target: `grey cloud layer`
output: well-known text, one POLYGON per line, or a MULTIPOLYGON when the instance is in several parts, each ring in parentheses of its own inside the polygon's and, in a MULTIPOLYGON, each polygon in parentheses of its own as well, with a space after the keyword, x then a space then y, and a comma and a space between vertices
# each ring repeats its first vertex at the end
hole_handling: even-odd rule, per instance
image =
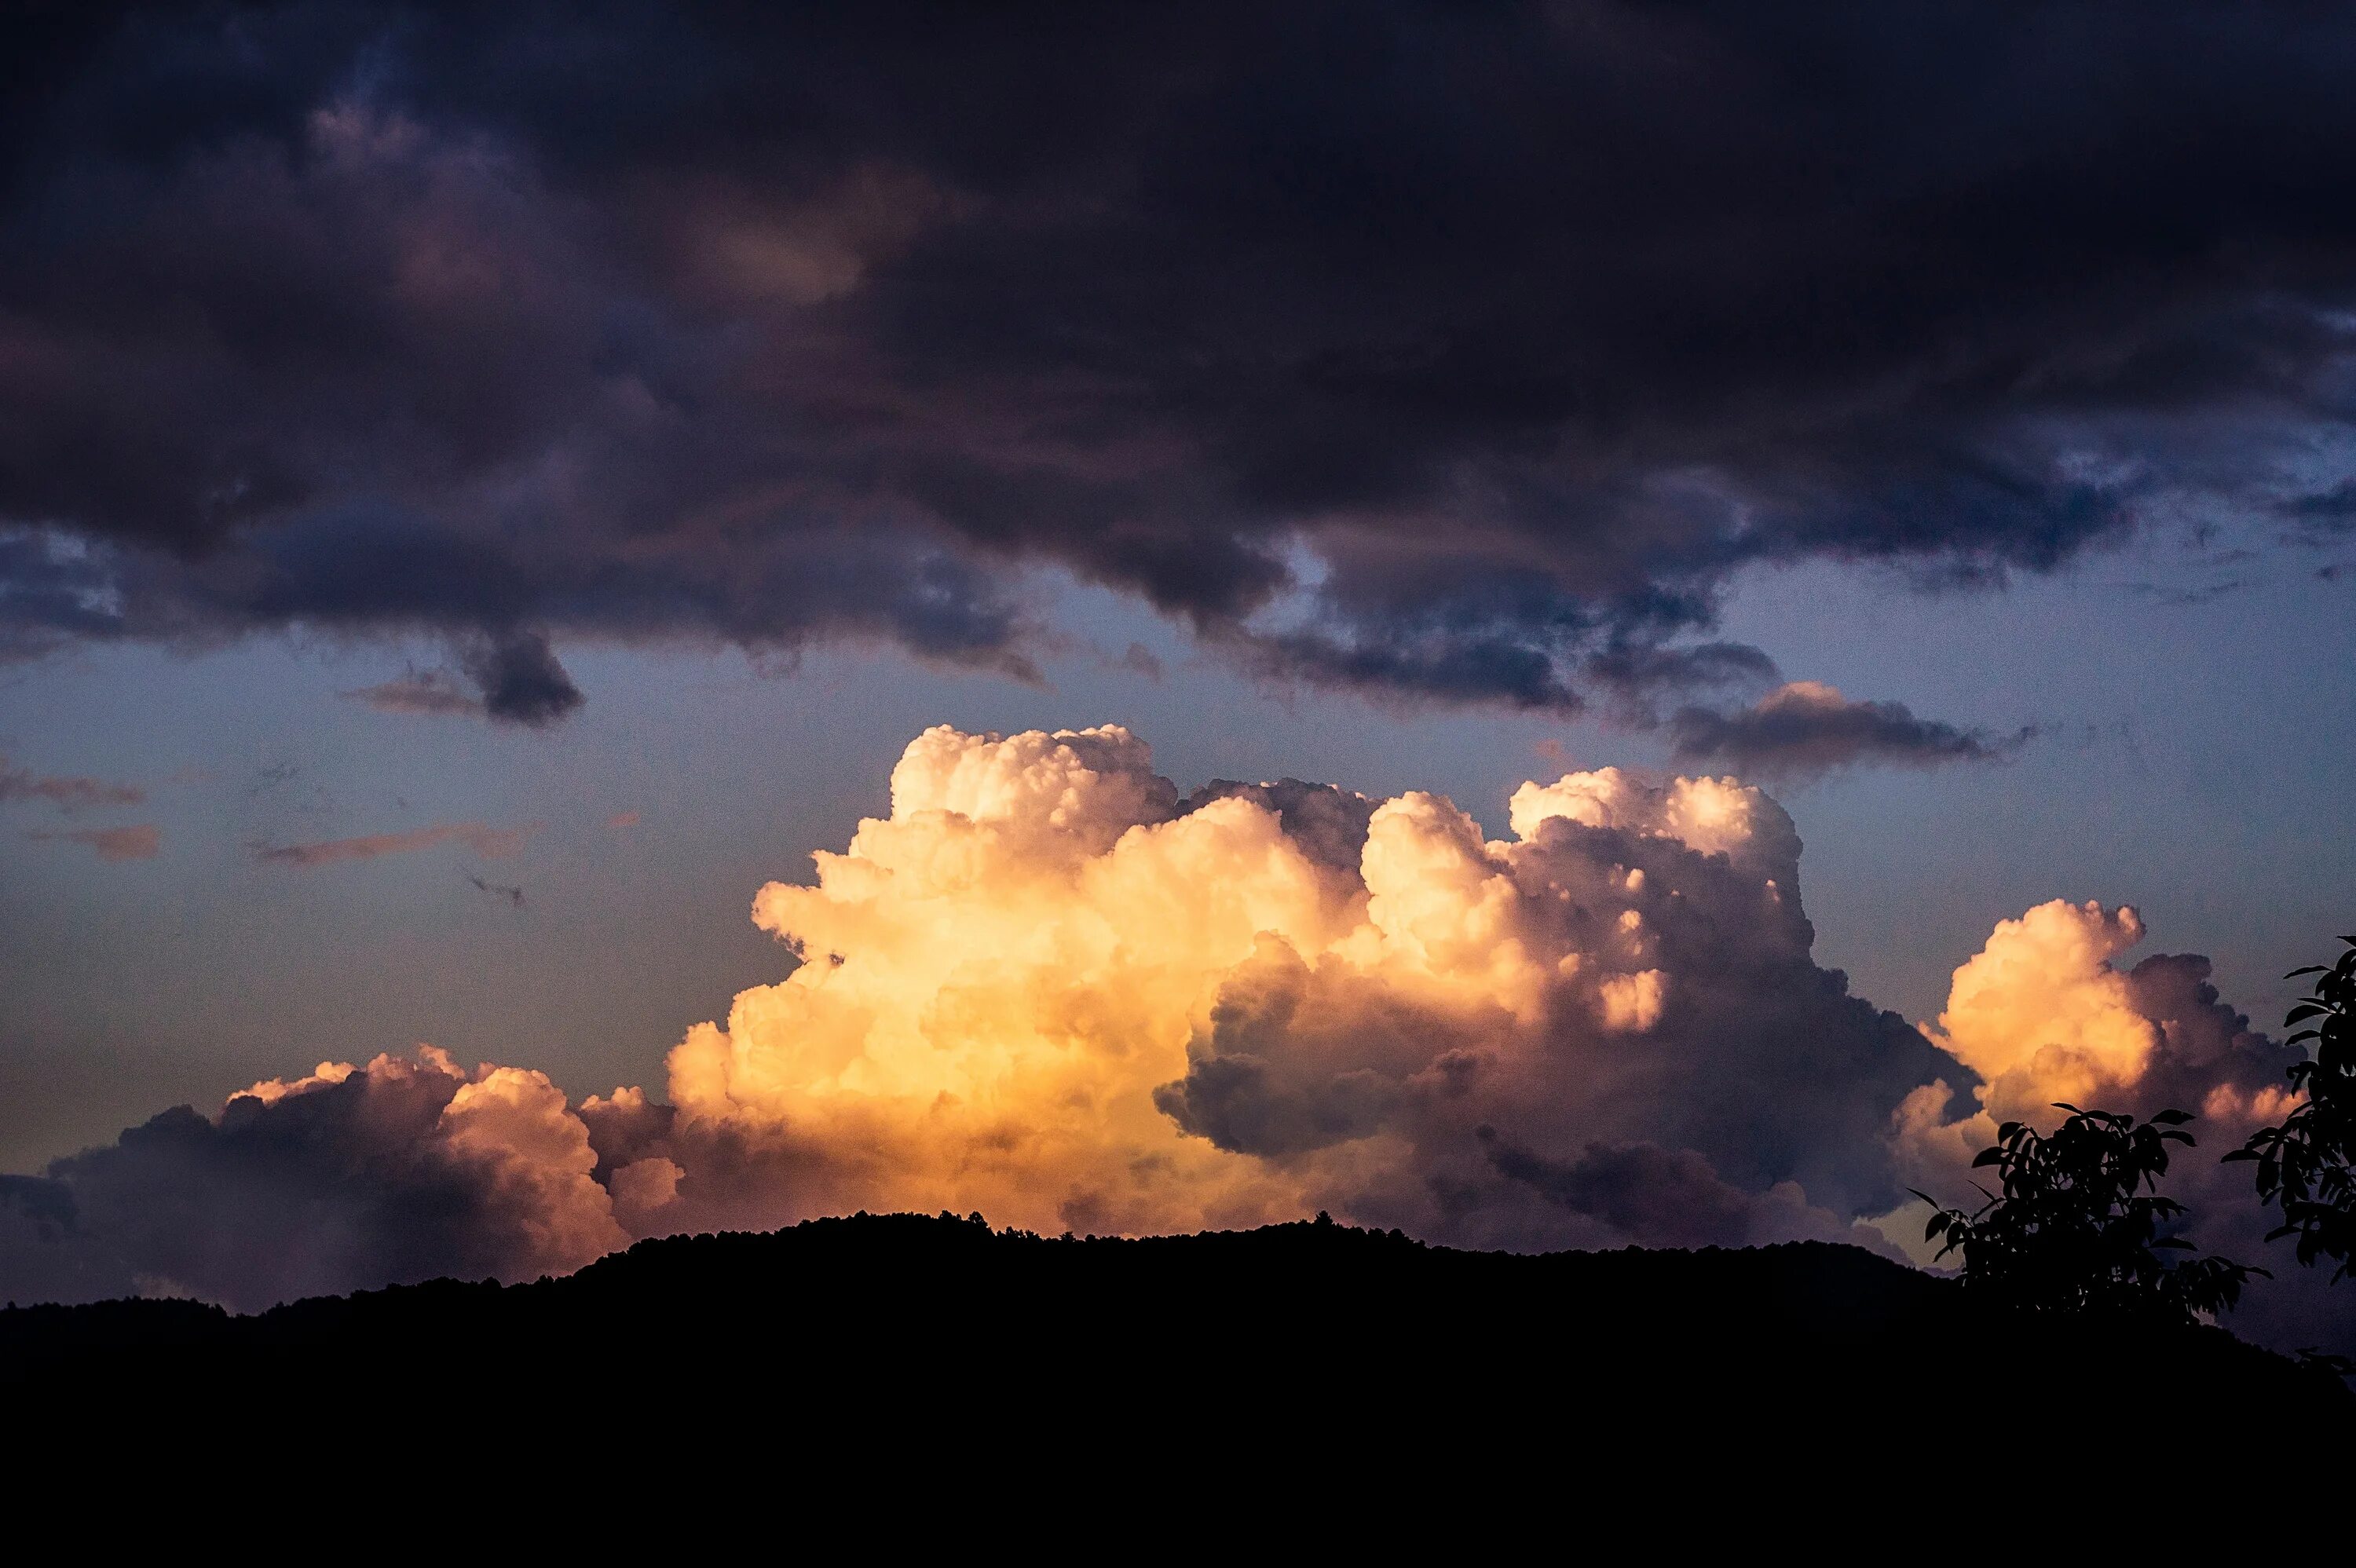
POLYGON ((253 1308, 302 1296, 440 1276, 512 1279, 575 1267, 622 1241, 589 1174, 593 1155, 562 1115, 562 1095, 535 1082, 519 1095, 487 1094, 441 1057, 381 1064, 283 1098, 233 1097, 216 1119, 180 1106, 124 1132, 117 1141, 53 1163, 44 1177, 0 1177, 0 1274, 16 1299, 87 1299, 161 1290, 253 1308))
POLYGON ((2031 726, 2002 737, 1917 716, 1904 703, 1851 699, 1822 683, 1795 682, 1775 689, 1751 707, 1724 711, 1692 705, 1682 709, 1668 721, 1673 752, 1681 763, 1727 763, 1748 777, 1802 780, 1843 767, 1877 763, 1915 767, 2008 760, 2036 735, 2031 726))
POLYGON ((695 640, 772 652, 847 636, 1026 675, 1037 639, 1023 573, 1049 565, 1140 596, 1252 669, 1411 697, 1569 709, 1706 634, 1726 574, 1746 560, 1891 560, 1944 581, 2045 568, 2129 527, 2155 498, 2225 497, 2330 527, 2343 475, 2286 481, 2286 464, 2347 432, 2356 23, 2338 13, 2062 4, 2033 27, 1990 27, 1977 7, 1344 5, 1079 13, 1018 28, 971 9, 605 6, 591 16, 325 0, 276 7, 74 7, 19 13, 0 50, 0 654, 108 636, 198 642, 290 624, 444 635, 485 713, 541 724, 581 700, 547 639, 695 640))

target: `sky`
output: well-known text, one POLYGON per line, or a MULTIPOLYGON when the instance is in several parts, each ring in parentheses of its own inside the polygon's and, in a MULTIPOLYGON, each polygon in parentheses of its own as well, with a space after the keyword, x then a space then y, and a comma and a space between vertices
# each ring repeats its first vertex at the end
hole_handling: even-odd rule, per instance
MULTIPOLYGON (((662 1231, 902 1203, 1049 1228, 1173 1229, 1314 1211, 1481 1245, 1841 1237, 1901 1253, 1905 1189, 1960 1177, 1977 1125, 2048 1090, 2188 1098, 2232 1140, 2270 1109, 2290 966, 2328 957, 2356 870, 2356 475, 2349 22, 2331 14, 2056 4, 1991 24, 1976 7, 1404 5, 1043 13, 1022 25, 958 8, 441 7, 333 4, 27 7, 0 51, 0 1295, 174 1290, 243 1305, 460 1268, 521 1277, 662 1231)), ((2287 1285, 2259 1331, 2343 1330, 2347 1309, 2287 1285)), ((2215 1244, 2254 1248, 2254 1212, 2211 1221, 2215 1244)))

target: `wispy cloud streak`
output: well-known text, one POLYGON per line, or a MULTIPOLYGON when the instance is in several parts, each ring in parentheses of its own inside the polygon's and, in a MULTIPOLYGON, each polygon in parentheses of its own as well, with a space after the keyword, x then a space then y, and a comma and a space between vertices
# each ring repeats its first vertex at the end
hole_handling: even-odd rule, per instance
POLYGON ((70 842, 92 848, 102 861, 112 862, 154 859, 160 851, 161 835, 159 827, 151 824, 118 827, 79 829, 57 832, 31 831, 23 836, 29 840, 70 842))
POLYGON ((506 859, 518 852, 536 829, 536 824, 499 829, 479 822, 434 824, 419 829, 284 846, 255 845, 253 854, 260 862, 305 868, 372 859, 457 843, 484 859, 506 859))
POLYGON ((45 801, 68 813, 82 808, 143 804, 147 797, 142 787, 85 777, 39 775, 26 768, 12 766, 6 755, 0 755, 0 802, 23 801, 45 801))

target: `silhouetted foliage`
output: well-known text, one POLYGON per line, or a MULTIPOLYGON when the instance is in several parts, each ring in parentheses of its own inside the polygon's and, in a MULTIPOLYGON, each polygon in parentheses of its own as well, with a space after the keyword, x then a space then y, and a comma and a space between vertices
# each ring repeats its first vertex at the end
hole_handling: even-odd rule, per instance
POLYGON ((2300 1348, 2296 1353, 2302 1366, 2319 1374, 2341 1380, 2356 1379, 2356 1360, 2342 1354, 2328 1352, 2313 1347, 2300 1348))
POLYGON ((2287 1011, 2285 1025, 2307 1025, 2289 1037, 2290 1044, 2313 1040, 2310 1057, 2286 1069, 2294 1093, 2304 1097, 2279 1125, 2260 1129, 2225 1159, 2254 1161, 2260 1201, 2279 1207, 2285 1221, 2268 1234, 2267 1241, 2296 1235, 2298 1262, 2310 1266, 2323 1257, 2338 1262, 2334 1282, 2348 1275, 2356 1248, 2356 937, 2342 937, 2348 948, 2332 966, 2311 965, 2292 971, 2286 978, 2318 976, 2311 995, 2287 1011))
POLYGON ((1961 1255, 1965 1286, 2015 1308, 2039 1312, 2095 1312, 2155 1316, 2182 1322, 2231 1308, 2252 1275, 2265 1273, 2211 1255, 2169 1262, 2162 1253, 2190 1251, 2190 1243, 2166 1232, 2185 1210, 2158 1192, 2158 1179, 2168 1169, 2169 1144, 2194 1144, 2182 1125, 2194 1118, 2180 1110, 2164 1110, 2144 1124, 2121 1114, 2056 1104, 2072 1115, 2049 1136, 2019 1121, 2002 1124, 1996 1144, 1976 1157, 1974 1168, 1995 1167, 2003 1189, 1975 1212, 1938 1208, 1926 1225, 1926 1239, 1944 1239, 1938 1256, 1961 1255))

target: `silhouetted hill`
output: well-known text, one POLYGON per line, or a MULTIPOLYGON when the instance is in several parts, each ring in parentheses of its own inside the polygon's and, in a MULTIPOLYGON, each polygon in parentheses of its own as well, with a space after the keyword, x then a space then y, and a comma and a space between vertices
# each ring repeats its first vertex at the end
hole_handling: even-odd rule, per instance
POLYGON ((301 1446, 346 1458, 421 1444, 451 1461, 488 1458, 508 1468, 708 1446, 783 1455, 798 1476, 876 1464, 917 1474, 1027 1474, 1044 1486, 1076 1467, 1158 1474, 1175 1456, 1404 1485, 1448 1467, 1544 1473, 1600 1443, 1632 1453, 1708 1454, 1748 1467, 1906 1445, 1961 1455, 2015 1439, 2025 1411, 2107 1401, 2147 1444, 2169 1432, 2346 1428, 2356 1404, 2335 1381, 2214 1329, 2001 1317, 1942 1280, 1837 1245, 1517 1255, 1452 1251, 1325 1222, 1152 1240, 1052 1240, 943 1218, 865 1215, 764 1233, 647 1241, 570 1276, 511 1287, 446 1281, 304 1302, 243 1318, 188 1302, 143 1301, 0 1312, 0 1394, 16 1433, 41 1432, 71 1453, 166 1431, 178 1464, 301 1446))

